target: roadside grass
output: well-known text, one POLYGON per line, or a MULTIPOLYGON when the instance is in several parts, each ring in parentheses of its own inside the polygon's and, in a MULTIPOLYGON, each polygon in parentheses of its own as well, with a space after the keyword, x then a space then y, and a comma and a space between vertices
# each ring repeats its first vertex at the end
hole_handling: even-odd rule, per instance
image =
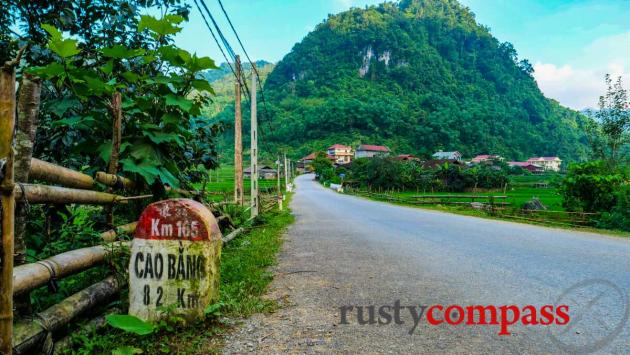
MULTIPOLYGON (((83 327, 70 334, 70 346, 59 352, 77 354, 108 353, 116 354, 123 347, 128 351, 141 351, 146 354, 171 353, 199 354, 220 353, 223 346, 223 335, 230 331, 236 324, 236 319, 258 313, 271 312, 277 308, 276 302, 262 298, 274 275, 268 268, 275 264, 277 254, 282 244, 282 233, 295 220, 288 209, 281 211, 275 209, 260 216, 249 230, 223 247, 221 262, 220 300, 217 304, 217 311, 204 320, 187 326, 166 324, 158 327, 159 331, 149 335, 141 336, 108 327, 83 327)), ((120 306, 121 301, 115 301, 112 305, 120 306)))

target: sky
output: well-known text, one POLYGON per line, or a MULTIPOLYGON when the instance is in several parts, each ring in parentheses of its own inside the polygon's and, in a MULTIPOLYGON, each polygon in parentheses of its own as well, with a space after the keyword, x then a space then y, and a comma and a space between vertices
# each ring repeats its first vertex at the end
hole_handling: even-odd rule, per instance
MULTIPOLYGON (((478 22, 490 28, 493 35, 501 41, 511 42, 519 53, 519 58, 529 60, 535 67, 534 75, 545 96, 558 100, 562 104, 577 110, 596 107, 598 98, 605 90, 603 77, 607 72, 615 77, 622 76, 625 88, 630 88, 630 0, 459 0, 475 13, 478 22)), ((290 51, 294 44, 300 41, 330 14, 341 12, 350 8, 378 4, 383 0, 221 0, 252 59, 263 59, 274 62, 281 60, 290 51)), ((192 8, 190 21, 176 40, 177 45, 190 51, 209 56, 219 62, 225 61, 212 39, 196 8, 192 8)), ((206 0, 207 5, 234 49, 239 53, 237 42, 229 27, 216 0, 206 0)))

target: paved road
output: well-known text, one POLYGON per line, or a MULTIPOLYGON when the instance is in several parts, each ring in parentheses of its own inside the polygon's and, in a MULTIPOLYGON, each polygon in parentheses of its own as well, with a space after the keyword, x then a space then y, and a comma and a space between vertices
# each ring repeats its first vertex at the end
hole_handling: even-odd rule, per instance
MULTIPOLYGON (((392 205, 334 193, 312 181, 312 175, 303 175, 296 180, 298 188, 291 205, 297 221, 289 228, 269 296, 287 305, 274 314, 253 316, 227 343, 226 352, 240 351, 310 353, 322 352, 459 353, 570 353, 594 351, 598 353, 630 353, 630 327, 627 320, 629 308, 627 296, 630 292, 630 239, 476 218, 392 205), (379 306, 394 306, 397 299, 403 305, 519 305, 568 304, 571 321, 568 326, 510 326, 510 336, 498 336, 499 326, 429 325, 424 317, 412 334, 408 334, 414 323, 410 312, 403 308, 400 318, 405 324, 358 324, 356 307, 374 305, 377 319, 379 306), (341 324, 341 306, 356 306, 347 314, 349 324, 341 324)), ((368 308, 363 308, 367 319, 368 308)))

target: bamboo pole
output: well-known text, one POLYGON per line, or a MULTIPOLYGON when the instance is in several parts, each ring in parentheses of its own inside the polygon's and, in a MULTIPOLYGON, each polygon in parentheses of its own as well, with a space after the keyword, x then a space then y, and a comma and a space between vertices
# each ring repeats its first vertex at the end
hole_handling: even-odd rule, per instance
POLYGON ((16 102, 15 89, 15 63, 6 63, 0 70, 0 189, 1 196, 0 201, 2 208, 2 241, 0 257, 1 268, 0 281, 0 353, 11 354, 13 313, 13 285, 14 241, 14 210, 15 206, 14 185, 14 153, 12 145, 15 125, 16 102))
POLYGON ((101 233, 101 238, 102 238, 104 242, 112 242, 116 240, 116 238, 119 234, 132 233, 134 232, 138 222, 133 222, 131 223, 119 226, 112 230, 101 233))
POLYGON ((222 238, 222 242, 224 245, 228 243, 239 235, 244 232, 244 228, 240 227, 239 228, 235 230, 226 236, 222 238))
POLYGON ((41 180, 54 184, 62 185, 66 187, 82 189, 91 189, 94 184, 94 180, 91 176, 63 167, 47 162, 35 158, 31 158, 30 177, 34 179, 41 180))
POLYGON ((127 178, 123 177, 117 175, 104 172, 97 172, 95 180, 98 182, 103 184, 107 186, 120 188, 129 190, 135 188, 135 182, 127 178))
POLYGON ((81 204, 88 204, 103 205, 118 202, 125 197, 112 194, 101 192, 86 190, 74 189, 55 186, 51 186, 32 184, 21 184, 14 188, 16 199, 20 200, 24 198, 31 204, 53 203, 62 204, 70 204, 74 203, 81 204), (24 190, 25 196, 22 190, 24 190))
MULTIPOLYGON (((44 285, 54 278, 60 279, 87 269, 104 262, 108 254, 112 252, 114 245, 107 246, 98 246, 83 248, 62 253, 40 261, 33 263, 26 264, 15 267, 13 274, 13 294, 18 295, 44 285)), ((130 243, 120 243, 117 245, 127 245, 130 243)))
POLYGON ((18 354, 31 353, 37 353, 36 346, 41 345, 48 335, 57 331, 65 325, 84 312, 104 303, 114 295, 119 292, 121 285, 112 275, 104 280, 76 293, 57 304, 39 313, 36 321, 27 319, 17 322, 14 327, 14 332, 13 351, 18 354))

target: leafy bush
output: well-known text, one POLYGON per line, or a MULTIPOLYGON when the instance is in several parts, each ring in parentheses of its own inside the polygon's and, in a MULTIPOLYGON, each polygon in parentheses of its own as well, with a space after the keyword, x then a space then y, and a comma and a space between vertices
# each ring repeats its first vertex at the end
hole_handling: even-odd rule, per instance
POLYGON ((617 204, 617 192, 620 191, 621 187, 628 184, 630 175, 627 168, 621 168, 613 169, 603 161, 593 161, 584 163, 571 165, 565 178, 561 183, 560 188, 560 192, 563 197, 563 207, 570 211, 597 212, 607 212, 612 210, 617 204))
POLYGON ((597 226, 601 228, 617 229, 622 230, 630 231, 630 185, 625 185, 615 194, 616 202, 615 206, 608 212, 603 212, 598 222, 597 226))
POLYGON ((376 189, 404 189, 460 192, 475 187, 492 189, 503 187, 508 181, 507 173, 503 169, 498 170, 490 166, 481 166, 468 169, 460 165, 446 163, 434 169, 425 169, 417 162, 398 161, 387 158, 355 159, 348 169, 350 181, 355 185, 376 189))

